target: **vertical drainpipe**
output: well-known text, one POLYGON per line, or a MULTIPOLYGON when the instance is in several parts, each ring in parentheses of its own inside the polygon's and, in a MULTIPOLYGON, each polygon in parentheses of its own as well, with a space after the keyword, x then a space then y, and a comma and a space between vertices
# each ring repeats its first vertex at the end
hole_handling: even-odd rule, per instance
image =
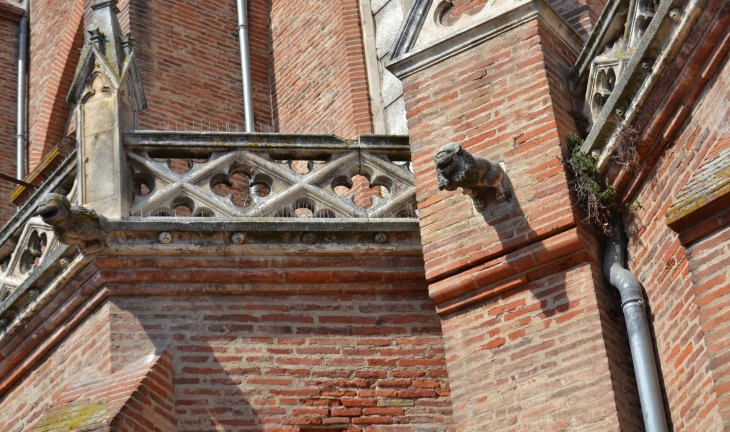
POLYGON ((644 422, 645 430, 649 432, 664 432, 668 431, 666 420, 649 328, 644 299, 640 284, 634 274, 624 268, 626 251, 622 238, 621 222, 617 222, 612 235, 607 241, 603 266, 604 276, 620 293, 637 383, 644 422))
POLYGON ((254 122, 252 93, 249 46, 247 21, 247 4, 246 0, 237 0, 239 38, 242 70, 243 95, 244 103, 245 131, 250 133, 254 131, 254 122))
POLYGON ((18 68, 18 73, 17 82, 18 86, 17 95, 17 140, 16 147, 17 179, 24 180, 25 176, 25 136, 26 114, 26 75, 28 26, 29 4, 28 0, 24 0, 22 7, 24 11, 19 23, 18 68))

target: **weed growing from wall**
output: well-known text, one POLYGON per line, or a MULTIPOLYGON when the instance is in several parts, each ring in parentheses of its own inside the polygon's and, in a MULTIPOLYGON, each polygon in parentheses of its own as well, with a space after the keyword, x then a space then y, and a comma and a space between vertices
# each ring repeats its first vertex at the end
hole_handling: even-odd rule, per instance
POLYGON ((583 142, 578 135, 571 133, 568 139, 568 148, 569 154, 568 159, 562 162, 574 176, 569 185, 574 192, 579 202, 587 216, 584 222, 595 225, 607 236, 612 232, 611 219, 627 211, 633 211, 639 208, 639 204, 620 204, 617 199, 618 194, 616 189, 607 178, 600 173, 592 156, 580 150, 583 142))
POLYGON ((616 163, 626 168, 630 172, 634 170, 638 164, 639 158, 638 153, 636 149, 639 142, 639 134, 632 126, 622 128, 617 134, 616 139, 616 144, 612 160, 616 163))

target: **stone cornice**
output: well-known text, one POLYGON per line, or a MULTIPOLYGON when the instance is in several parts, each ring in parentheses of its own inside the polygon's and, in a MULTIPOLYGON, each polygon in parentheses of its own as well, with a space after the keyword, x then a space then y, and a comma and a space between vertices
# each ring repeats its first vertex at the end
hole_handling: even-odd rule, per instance
MULTIPOLYGON (((404 78, 474 47, 484 42, 497 37, 510 30, 537 19, 556 35, 577 56, 583 45, 583 41, 574 29, 544 0, 532 0, 504 13, 475 23, 437 40, 423 47, 401 53, 402 47, 395 51, 397 57, 391 59, 385 67, 400 79, 404 78)), ((422 22, 415 21, 411 22, 406 18, 406 22, 400 31, 399 39, 414 32, 410 27, 420 26, 422 22)), ((421 15, 421 20, 427 18, 421 15)))
POLYGON ((666 213, 667 225, 676 232, 681 233, 680 240, 686 245, 730 223, 730 219, 726 216, 730 213, 730 171, 730 140, 726 140, 717 144, 718 148, 725 149, 720 151, 716 158, 712 159, 703 166, 695 171, 687 183, 674 199, 666 213), (696 224, 700 225, 692 229, 688 229, 696 224), (692 232, 682 232, 688 230, 692 232))
POLYGON ((281 159, 300 159, 306 157, 314 159, 328 159, 330 155, 362 150, 376 155, 387 154, 391 160, 410 160, 409 136, 383 135, 362 135, 356 140, 347 140, 335 135, 292 134, 282 133, 203 132, 165 131, 125 131, 123 138, 125 148, 131 151, 156 152, 163 151, 177 154, 181 157, 188 157, 224 151, 243 150, 266 153, 281 159))
POLYGON ((201 221, 193 219, 184 220, 109 221, 105 224, 109 238, 108 247, 93 254, 82 254, 76 248, 61 244, 40 262, 7 299, 0 303, 0 315, 8 321, 8 327, 0 329, 0 348, 4 338, 18 330, 90 262, 97 258, 115 258, 127 256, 188 256, 192 253, 202 258, 212 258, 224 256, 240 256, 247 257, 270 256, 333 255, 342 257, 359 256, 389 256, 420 255, 421 247, 418 222, 412 220, 386 219, 357 221, 282 219, 262 218, 258 220, 236 221, 201 221), (233 233, 243 233, 245 240, 238 244, 232 240, 233 233), (170 235, 171 241, 164 244, 159 238, 162 232, 170 235))

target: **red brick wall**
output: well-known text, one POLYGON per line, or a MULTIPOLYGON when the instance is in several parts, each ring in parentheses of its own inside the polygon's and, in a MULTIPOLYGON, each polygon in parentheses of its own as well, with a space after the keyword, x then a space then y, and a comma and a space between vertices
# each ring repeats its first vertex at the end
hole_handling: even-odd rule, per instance
POLYGON ((593 235, 574 228, 582 217, 574 211, 563 166, 559 160, 567 134, 575 128, 569 113, 573 105, 564 85, 575 56, 550 31, 535 20, 405 79, 405 94, 417 188, 419 214, 430 293, 444 315, 443 326, 447 366, 451 378, 456 430, 559 430, 567 427, 632 430, 642 430, 641 417, 617 296, 605 287, 597 265, 597 243, 593 235), (515 197, 504 204, 491 199, 485 212, 476 212, 468 196, 438 191, 432 157, 437 148, 453 140, 474 153, 497 161, 503 158, 515 197), (477 295, 478 303, 468 299, 477 295))
POLYGON ((454 422, 456 430, 531 430, 550 431, 574 428, 597 430, 641 430, 640 415, 636 416, 637 398, 627 398, 625 387, 635 385, 627 374, 614 368, 608 357, 628 354, 628 350, 611 344, 618 326, 605 325, 605 287, 593 281, 598 271, 589 264, 584 264, 531 283, 524 289, 511 291, 445 317, 443 323, 444 339, 454 407, 454 422))
POLYGON ((272 8, 272 37, 273 41, 270 71, 273 87, 272 102, 279 129, 283 132, 316 133, 333 133, 349 139, 372 131, 366 74, 357 0, 274 0, 272 8))
POLYGON ((65 385, 82 370, 89 367, 108 372, 110 368, 109 315, 109 306, 103 306, 94 315, 78 326, 72 334, 40 363, 33 368, 18 385, 0 399, 0 431, 23 431, 38 420, 65 385))
POLYGON ((42 160, 49 150, 55 146, 64 138, 69 116, 70 105, 65 102, 79 58, 79 50, 83 44, 83 0, 31 0, 30 5, 31 10, 29 74, 29 127, 28 172, 32 171, 42 160))
MULTIPOLYGON (((118 432, 134 432, 143 430, 165 432, 174 432, 178 430, 174 411, 175 391, 173 384, 173 359, 171 350, 167 349, 154 361, 154 366, 145 368, 138 367, 144 375, 131 396, 116 416, 111 424, 111 430, 118 432)), ((118 372, 127 375, 125 369, 118 372)), ((121 383, 120 388, 125 383, 121 383)))
MULTIPOLYGON (((249 28, 255 125, 256 130, 265 132, 332 133, 349 138, 371 131, 367 86, 357 4, 354 0, 332 0, 330 4, 306 1, 273 3, 269 0, 252 0, 249 5, 249 28), (313 25, 312 19, 318 20, 319 25, 313 25)), ((201 0, 177 0, 172 2, 127 0, 119 3, 123 30, 128 25, 134 38, 149 107, 141 116, 141 128, 150 129, 243 130, 242 88, 238 45, 236 0, 229 0, 213 8, 201 0)))
MULTIPOLYGON (((58 391, 54 391, 53 406, 44 410, 41 418, 33 425, 33 430, 53 431, 68 430, 85 430, 125 432, 130 431, 151 431, 170 432, 175 431, 174 404, 174 390, 172 386, 172 358, 168 350, 160 354, 152 353, 113 373, 100 370, 95 365, 75 371, 71 380, 58 391)), ((107 325, 103 333, 105 338, 109 337, 107 325)), ((103 313, 108 317, 108 306, 103 313)), ((108 367, 108 351, 105 360, 108 367)))
POLYGON ((665 213, 694 172, 700 169, 715 143, 730 132, 730 125, 715 120, 728 112, 727 99, 730 83, 727 78, 730 66, 726 63, 717 78, 698 101, 687 123, 674 141, 667 148, 635 198, 643 206, 634 216, 627 219, 629 242, 629 267, 639 278, 648 296, 669 409, 675 430, 694 428, 698 430, 719 430, 721 421, 718 411, 718 396, 724 396, 721 386, 729 377, 722 368, 716 370, 719 360, 724 363, 724 342, 717 343, 716 313, 721 313, 730 300, 721 296, 723 284, 713 277, 720 276, 712 266, 718 254, 722 254, 724 245, 721 232, 702 241, 688 253, 681 241, 681 236, 667 227, 665 213), (713 296, 719 296, 709 308, 706 302, 713 296))
POLYGON ((719 409, 725 429, 730 428, 730 360, 730 322, 727 318, 730 314, 730 275, 728 261, 730 254, 730 228, 726 228, 703 239, 689 249, 688 257, 692 280, 695 286, 694 291, 699 312, 699 318, 703 330, 709 361, 719 405, 719 409))
POLYGON ((280 296, 165 298, 152 299, 141 297, 115 299, 112 322, 113 352, 134 358, 134 353, 149 353, 149 345, 161 339, 172 339, 176 365, 176 416, 181 430, 197 429, 211 421, 230 431, 239 427, 350 426, 363 427, 372 424, 409 424, 430 425, 443 430, 450 422, 450 407, 438 318, 426 296, 385 296, 346 295, 342 296, 280 296), (231 400, 238 401, 231 410, 231 400))
POLYGON ((567 74, 571 60, 565 49, 554 43, 553 38, 533 21, 471 50, 448 59, 431 68, 408 77, 404 82, 407 113, 415 174, 420 223, 427 279, 443 277, 570 228, 579 221, 572 211, 565 172, 558 158, 561 154, 561 135, 565 136, 565 124, 572 123, 567 113, 569 105, 559 93, 565 85, 553 90, 551 86, 567 74), (459 192, 439 191, 432 157, 438 148, 451 141, 459 143, 472 153, 498 161, 503 158, 516 197, 505 203, 489 202, 489 208, 480 214, 474 210, 470 199, 459 192))
MULTIPOLYGON (((308 1, 275 3, 272 8, 271 0, 252 0, 249 5, 249 27, 255 123, 257 131, 332 133, 349 138, 372 131, 363 51, 356 0, 331 0, 329 4, 308 1)), ((244 130, 240 58, 238 46, 236 0, 228 0, 213 7, 202 0, 149 1, 119 0, 119 18, 123 31, 132 33, 149 108, 140 115, 140 128, 163 130, 244 130)), ((58 1, 34 1, 30 104, 30 169, 34 168, 46 153, 62 139, 68 122, 68 108, 65 99, 78 58, 77 50, 83 41, 82 11, 87 27, 90 20, 91 0, 58 1)))
MULTIPOLYGON (((233 129, 243 130, 243 109, 240 59, 238 45, 236 0, 227 0, 213 4, 200 0, 148 1, 128 0, 126 8, 122 10, 120 21, 128 23, 138 58, 143 84, 149 108, 140 114, 140 128, 162 130, 210 130, 226 130, 226 124, 233 129)), ((258 104, 253 111, 255 115, 269 116, 266 104, 258 104)), ((251 45, 257 53, 261 51, 261 44, 267 42, 252 38, 251 45)), ((262 83, 257 82, 257 101, 261 100, 262 83)), ((120 9, 126 5, 120 4, 120 9)))
MULTIPOLYGON (((119 371, 141 357, 169 345, 174 364, 175 412, 179 430, 238 430, 242 427, 266 427, 276 430, 297 432, 299 427, 349 427, 348 431, 361 431, 371 425, 407 425, 443 431, 451 424, 450 394, 438 316, 426 294, 420 257, 311 257, 285 258, 272 257, 219 259, 141 258, 97 260, 99 289, 107 289, 113 296, 86 322, 106 325, 112 333, 95 329, 110 346, 111 371, 119 371), (225 294, 232 289, 239 294, 225 294)), ((91 324, 84 324, 25 376, 20 385, 0 399, 2 412, 19 412, 13 424, 30 424, 48 405, 34 392, 61 385, 70 375, 66 365, 76 373, 88 364, 77 364, 87 346, 82 343, 91 324), (62 356, 75 351, 73 362, 62 356)))
MULTIPOLYGON (((0 96, 0 173, 15 177, 17 171, 16 164, 17 90, 17 74, 18 42, 20 10, 15 2, 0 1, 0 40, 4 41, 0 45, 0 96)), ((0 226, 6 223, 15 212, 15 208, 10 201, 10 197, 15 187, 11 182, 0 180, 0 226)))

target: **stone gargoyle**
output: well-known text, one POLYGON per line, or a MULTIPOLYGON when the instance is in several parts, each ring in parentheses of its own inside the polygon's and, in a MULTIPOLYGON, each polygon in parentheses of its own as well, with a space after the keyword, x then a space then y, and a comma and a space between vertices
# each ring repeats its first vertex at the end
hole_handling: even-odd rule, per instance
POLYGON ((92 210, 71 203, 66 196, 57 194, 45 194, 37 208, 35 214, 41 216, 44 222, 52 226, 55 235, 61 243, 76 246, 84 253, 93 253, 106 247, 108 237, 105 231, 106 219, 92 210))
POLYGON ((434 156, 438 181, 439 190, 453 191, 460 186, 464 195, 471 196, 476 207, 480 212, 486 208, 486 199, 485 194, 488 188, 494 188, 496 200, 501 202, 510 198, 511 194, 505 185, 505 173, 500 165, 485 158, 472 155, 457 143, 449 143, 440 148, 434 156))

